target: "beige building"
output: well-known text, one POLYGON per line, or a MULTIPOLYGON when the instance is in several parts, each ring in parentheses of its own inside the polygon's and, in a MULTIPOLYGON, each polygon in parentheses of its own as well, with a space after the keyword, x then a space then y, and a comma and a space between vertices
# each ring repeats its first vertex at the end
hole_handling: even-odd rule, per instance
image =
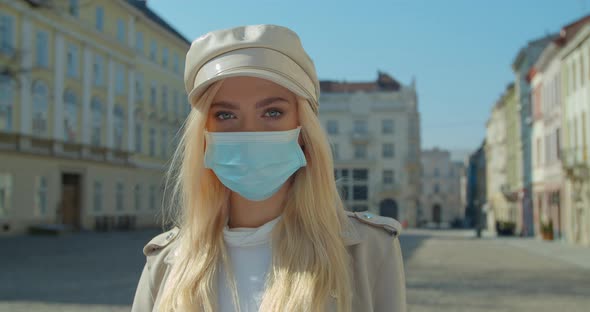
POLYGON ((409 226, 415 226, 417 217, 416 213, 420 196, 420 124, 416 91, 414 83, 409 86, 402 85, 386 74, 380 72, 375 82, 361 82, 349 83, 329 81, 321 81, 320 118, 331 140, 335 161, 335 174, 342 191, 342 196, 348 209, 355 211, 367 211, 392 217, 409 226))
POLYGON ((451 161, 450 152, 445 150, 435 149, 423 150, 421 153, 422 169, 422 193, 420 211, 421 217, 419 221, 420 225, 433 226, 450 226, 453 221, 462 220, 464 216, 464 207, 461 200, 461 178, 463 171, 463 163, 451 161))
POLYGON ((542 225, 552 224, 554 239, 562 238, 564 212, 562 208, 561 200, 563 191, 562 187, 564 183, 560 151, 562 142, 561 88, 562 84, 561 77, 561 61, 558 56, 560 49, 559 41, 555 40, 546 47, 535 64, 530 76, 532 84, 533 122, 533 162, 533 193, 534 231, 539 238, 542 233, 542 225))
POLYGON ((564 188, 564 235, 569 242, 590 246, 590 160, 588 156, 588 151, 590 144, 588 117, 590 113, 590 78, 589 74, 590 56, 590 24, 586 23, 578 30, 565 28, 561 35, 567 40, 559 54, 561 63, 562 83, 562 96, 563 104, 562 108, 563 140, 564 145, 562 159, 566 181, 564 188), (568 35, 569 30, 576 35, 568 35))
POLYGON ((507 162, 508 158, 507 139, 507 132, 506 103, 503 96, 493 107, 490 118, 486 125, 486 142, 485 146, 486 164, 486 194, 487 198, 486 213, 486 224, 488 231, 495 232, 495 227, 496 221, 505 221, 510 220, 511 211, 510 204, 502 191, 502 187, 507 184, 507 162))
POLYGON ((156 213, 161 206, 163 169, 174 147, 174 137, 189 109, 183 87, 183 69, 184 57, 190 43, 146 6, 146 2, 133 0, 91 1, 10 1, 0 0, 0 88, 0 234, 25 232, 33 224, 63 224, 79 229, 127 228, 154 225, 156 213))

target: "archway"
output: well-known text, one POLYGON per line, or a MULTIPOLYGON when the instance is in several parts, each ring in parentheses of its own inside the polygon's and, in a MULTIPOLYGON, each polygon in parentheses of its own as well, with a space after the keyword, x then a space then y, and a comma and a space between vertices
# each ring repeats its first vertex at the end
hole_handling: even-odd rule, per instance
POLYGON ((398 207, 396 201, 388 198, 381 201, 380 206, 380 215, 383 216, 390 217, 396 219, 398 218, 398 207))

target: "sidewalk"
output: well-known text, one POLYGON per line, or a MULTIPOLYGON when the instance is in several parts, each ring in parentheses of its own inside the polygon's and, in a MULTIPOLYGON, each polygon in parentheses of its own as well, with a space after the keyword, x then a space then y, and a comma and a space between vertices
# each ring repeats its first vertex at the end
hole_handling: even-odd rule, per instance
POLYGON ((584 247, 570 244, 563 241, 546 241, 536 238, 509 238, 497 237, 496 241, 503 243, 519 248, 523 249, 531 253, 567 263, 585 269, 590 270, 590 247, 584 247))

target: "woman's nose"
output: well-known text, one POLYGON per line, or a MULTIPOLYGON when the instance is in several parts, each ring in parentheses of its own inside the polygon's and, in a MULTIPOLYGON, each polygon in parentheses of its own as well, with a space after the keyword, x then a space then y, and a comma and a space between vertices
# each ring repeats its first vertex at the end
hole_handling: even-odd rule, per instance
POLYGON ((257 119, 255 115, 250 115, 245 118, 243 118, 243 122, 239 131, 244 132, 253 132, 264 131, 263 124, 257 119))

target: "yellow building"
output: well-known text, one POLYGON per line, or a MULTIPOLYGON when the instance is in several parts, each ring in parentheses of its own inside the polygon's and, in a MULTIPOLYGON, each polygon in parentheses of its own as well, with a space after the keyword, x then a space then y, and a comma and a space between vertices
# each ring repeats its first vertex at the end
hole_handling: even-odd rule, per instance
POLYGON ((77 229, 98 229, 154 226, 162 200, 164 170, 175 145, 175 136, 189 110, 183 85, 184 57, 190 45, 186 39, 148 8, 144 0, 0 0, 0 235, 25 232, 30 226, 40 224, 65 224, 77 229))

